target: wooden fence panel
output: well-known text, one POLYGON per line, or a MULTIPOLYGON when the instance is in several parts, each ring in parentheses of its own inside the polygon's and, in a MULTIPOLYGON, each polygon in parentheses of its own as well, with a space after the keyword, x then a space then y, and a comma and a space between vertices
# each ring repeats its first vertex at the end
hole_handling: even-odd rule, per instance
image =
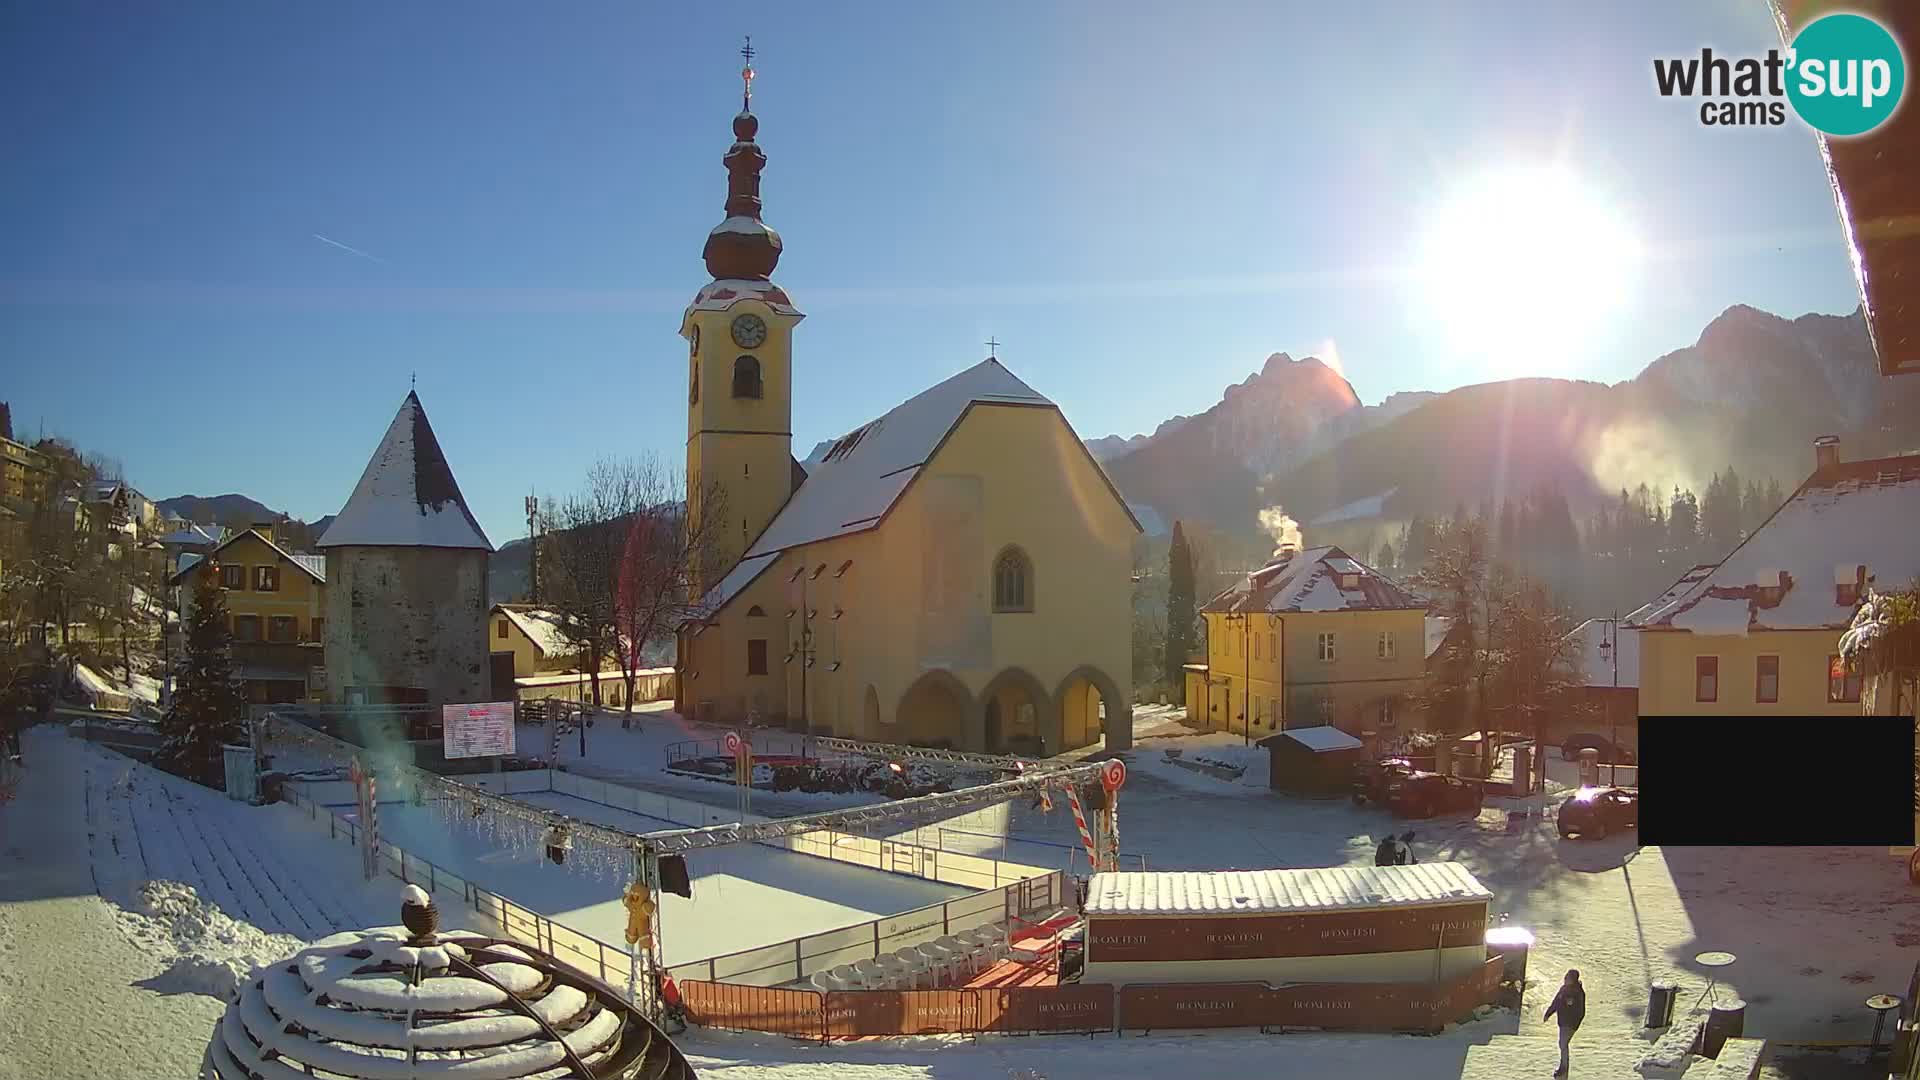
POLYGON ((815 1039, 825 1037, 823 995, 815 991, 790 990, 700 981, 678 983, 690 1022, 703 1026, 726 1029, 758 1031, 815 1039))

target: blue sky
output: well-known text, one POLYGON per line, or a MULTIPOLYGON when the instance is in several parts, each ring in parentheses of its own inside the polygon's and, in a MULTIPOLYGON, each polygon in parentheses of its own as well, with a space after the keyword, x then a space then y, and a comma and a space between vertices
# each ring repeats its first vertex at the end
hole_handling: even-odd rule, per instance
POLYGON ((683 453, 685 423, 680 309, 706 279, 699 250, 721 213, 742 33, 754 35, 767 219, 787 242, 777 278, 810 315, 797 336, 796 453, 848 429, 982 357, 991 334, 1009 367, 1058 401, 1083 437, 1148 430, 1172 413, 1201 411, 1273 353, 1334 349, 1363 400, 1525 373, 1617 381, 1694 338, 1725 307, 1740 302, 1784 314, 1851 311, 1858 302, 1818 154, 1805 127, 1704 129, 1692 105, 1654 94, 1652 57, 1762 50, 1777 43, 1764 5, 1750 0, 1562 4, 978 3, 972 4, 196 3, 16 4, 1 12, 0 357, 18 434, 58 433, 120 462, 149 496, 242 492, 307 519, 338 510, 417 371, 420 393, 472 507, 497 544, 521 533, 521 495, 569 489, 597 456, 683 453), (1559 160, 1605 197, 1655 254, 1616 313, 1525 362, 1496 364, 1437 328, 1406 271, 1443 194, 1480 168, 1559 160))

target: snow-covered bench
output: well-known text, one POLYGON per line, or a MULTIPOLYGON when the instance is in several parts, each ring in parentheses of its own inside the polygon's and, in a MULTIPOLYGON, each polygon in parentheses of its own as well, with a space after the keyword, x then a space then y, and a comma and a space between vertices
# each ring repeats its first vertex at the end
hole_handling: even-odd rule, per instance
POLYGON ((1663 1033, 1646 1054, 1642 1056, 1637 1066, 1637 1072, 1651 1080, 1680 1077, 1687 1069, 1688 1061, 1700 1044, 1705 1026, 1705 1016, 1679 1019, 1663 1033))
POLYGON ((1696 1058, 1683 1075, 1683 1080, 1754 1080, 1758 1075, 1766 1047, 1765 1039, 1729 1038, 1716 1059, 1696 1058))

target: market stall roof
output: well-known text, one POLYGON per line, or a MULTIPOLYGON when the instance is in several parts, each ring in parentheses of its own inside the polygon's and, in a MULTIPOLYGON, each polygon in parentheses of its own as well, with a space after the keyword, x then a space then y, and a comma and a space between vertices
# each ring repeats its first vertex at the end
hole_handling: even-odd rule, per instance
POLYGON ((1330 724, 1310 727, 1290 728, 1258 741, 1258 745, 1271 749, 1279 745, 1284 740, 1300 745, 1315 753, 1359 749, 1364 745, 1361 740, 1330 724))
POLYGON ((1112 872, 1093 875, 1084 910, 1090 916, 1177 916, 1247 914, 1301 914, 1327 911, 1411 907, 1492 899, 1492 893, 1460 862, 1438 862, 1386 867, 1363 866, 1204 872, 1112 872))

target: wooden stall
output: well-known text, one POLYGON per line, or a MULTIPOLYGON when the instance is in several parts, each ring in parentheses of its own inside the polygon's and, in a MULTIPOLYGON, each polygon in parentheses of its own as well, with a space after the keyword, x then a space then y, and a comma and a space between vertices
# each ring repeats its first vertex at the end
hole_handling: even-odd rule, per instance
POLYGON ((1093 875, 1085 907, 1088 923, 1084 984, 1213 983, 1339 983, 1412 984, 1451 982, 1469 975, 1488 961, 1485 939, 1491 893, 1459 862, 1387 867, 1349 867, 1210 872, 1113 872, 1093 875))

